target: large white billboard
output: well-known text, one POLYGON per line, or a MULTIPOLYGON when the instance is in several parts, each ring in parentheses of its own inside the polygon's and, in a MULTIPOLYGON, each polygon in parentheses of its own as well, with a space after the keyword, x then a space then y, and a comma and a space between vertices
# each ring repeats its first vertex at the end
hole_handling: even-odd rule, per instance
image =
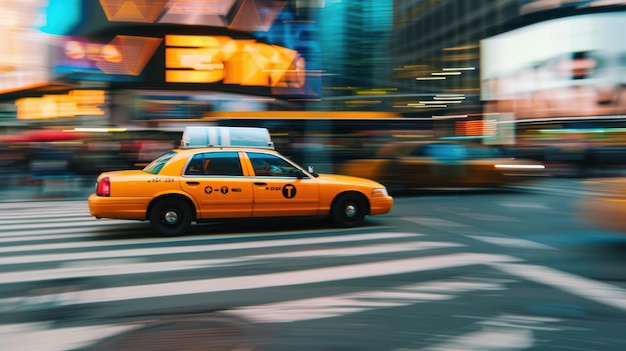
POLYGON ((535 24, 486 39, 481 41, 481 99, 486 102, 488 112, 511 112, 517 118, 563 117, 626 114, 626 41, 623 36, 626 31, 626 12, 612 12, 560 18, 535 24))

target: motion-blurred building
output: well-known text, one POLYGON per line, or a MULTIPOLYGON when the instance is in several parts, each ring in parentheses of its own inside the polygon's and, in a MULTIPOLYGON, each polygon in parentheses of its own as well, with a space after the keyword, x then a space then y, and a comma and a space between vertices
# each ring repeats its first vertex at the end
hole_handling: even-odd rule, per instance
POLYGON ((617 36, 626 18, 625 1, 475 0, 403 0, 394 2, 394 31, 391 55, 394 61, 394 86, 398 87, 398 94, 392 99, 394 108, 407 116, 433 116, 441 135, 480 140, 485 144, 514 145, 539 143, 543 145, 568 141, 575 144, 587 143, 603 134, 606 140, 616 139, 607 135, 623 135, 619 129, 608 129, 622 124, 624 112, 620 86, 624 62, 620 52, 621 41, 617 36), (572 127, 572 131, 560 133, 561 138, 551 138, 559 127, 572 127), (596 130, 584 130, 595 125, 596 130))
POLYGON ((620 87, 624 57, 617 37, 626 5, 622 1, 462 0, 155 0, 0 0, 5 20, 1 23, 3 53, 0 64, 0 115, 3 126, 37 124, 121 126, 130 125, 155 126, 166 120, 192 121, 214 112, 296 110, 331 111, 377 111, 434 120, 441 136, 472 138, 496 145, 514 144, 550 135, 555 128, 542 128, 541 136, 520 133, 518 121, 552 117, 578 117, 622 115, 624 103, 620 87), (588 102, 585 106, 568 110, 567 101, 588 102))
POLYGON ((359 0, 331 0, 325 2, 325 6, 321 9, 318 20, 321 33, 320 38, 323 54, 322 62, 323 72, 323 99, 318 103, 309 105, 320 109, 347 110, 390 111, 389 107, 376 97, 394 91, 390 72, 392 72, 392 60, 390 55, 393 18, 393 1, 359 0))

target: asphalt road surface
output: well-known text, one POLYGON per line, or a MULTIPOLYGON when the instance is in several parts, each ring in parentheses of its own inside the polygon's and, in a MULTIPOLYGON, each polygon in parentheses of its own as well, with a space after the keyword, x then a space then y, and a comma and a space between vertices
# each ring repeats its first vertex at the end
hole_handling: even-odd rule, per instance
POLYGON ((364 228, 336 229, 321 219, 241 220, 193 226, 189 234, 178 238, 160 238, 152 234, 147 223, 92 219, 84 201, 16 201, 0 203, 0 350, 192 350, 357 350, 502 351, 525 350, 626 350, 626 236, 585 227, 578 222, 575 202, 586 193, 577 180, 548 180, 515 191, 482 191, 409 194, 397 197, 394 209, 389 215, 369 218, 364 228))

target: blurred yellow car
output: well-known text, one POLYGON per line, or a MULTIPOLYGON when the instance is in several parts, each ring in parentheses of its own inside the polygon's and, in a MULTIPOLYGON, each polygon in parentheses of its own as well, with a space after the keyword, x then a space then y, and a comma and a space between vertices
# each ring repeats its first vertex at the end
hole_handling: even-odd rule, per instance
POLYGON ((617 178, 597 179, 591 179, 584 182, 585 194, 577 203, 577 208, 578 218, 582 224, 591 228, 595 228, 621 234, 626 234, 626 177, 615 177, 617 178))
POLYGON ((95 193, 89 196, 88 203, 91 215, 97 218, 140 220, 149 220, 154 229, 162 235, 171 236, 184 234, 193 222, 215 219, 257 217, 310 216, 329 216, 338 226, 349 227, 361 225, 366 215, 378 215, 388 213, 392 208, 393 200, 383 185, 374 181, 358 177, 315 173, 304 169, 276 151, 265 128, 192 127, 185 130, 180 148, 167 153, 153 161, 142 170, 131 170, 104 172, 98 176, 95 193))
POLYGON ((339 168, 340 173, 348 175, 356 175, 375 180, 383 184, 392 191, 401 191, 413 189, 470 188, 490 188, 519 183, 536 177, 545 175, 545 166, 539 162, 501 157, 488 148, 475 148, 456 143, 442 142, 399 141, 387 143, 379 149, 373 158, 353 160, 347 162, 339 168))

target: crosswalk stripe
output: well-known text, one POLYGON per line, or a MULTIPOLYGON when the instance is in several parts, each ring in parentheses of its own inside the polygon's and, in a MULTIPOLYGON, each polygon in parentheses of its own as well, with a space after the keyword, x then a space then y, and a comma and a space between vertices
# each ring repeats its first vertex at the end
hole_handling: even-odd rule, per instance
POLYGON ((288 323, 306 320, 335 317, 347 314, 382 308, 406 306, 423 302, 449 300, 470 291, 483 291, 506 290, 505 283, 508 281, 457 277, 450 279, 426 282, 371 291, 362 291, 337 295, 283 301, 260 305, 240 307, 226 313, 255 322, 266 323, 288 323))
POLYGON ((89 210, 87 206, 82 206, 80 207, 71 207, 67 208, 63 207, 43 208, 25 208, 7 209, 3 209, 4 213, 3 216, 11 216, 4 218, 25 217, 31 217, 35 218, 44 217, 52 217, 57 216, 61 214, 70 215, 80 214, 81 215, 89 215, 89 210))
MULTIPOLYGON (((504 290, 506 281, 496 280, 483 280, 461 276, 439 281, 432 281, 383 289, 297 300, 292 300, 276 303, 248 306, 222 312, 223 317, 233 316, 238 320, 250 321, 252 323, 287 323, 332 317, 375 309, 404 306, 432 301, 448 300, 462 296, 465 292, 504 290)), ((125 323, 109 324, 100 324, 88 327, 58 327, 50 323, 31 323, 0 326, 0 349, 36 349, 38 345, 33 340, 47 340, 52 337, 59 340, 52 344, 46 343, 46 350, 51 351, 73 350, 93 345, 107 337, 113 337, 122 333, 149 326, 152 321, 144 319, 125 323), (78 333, 80 337, 74 337, 78 333)))
MULTIPOLYGON (((99 303, 151 298, 240 290, 309 284, 352 279, 401 274, 482 264, 491 264, 516 262, 520 259, 505 255, 480 254, 474 253, 460 253, 434 256, 391 260, 379 262, 354 264, 275 273, 173 282, 86 290, 38 296, 41 300, 54 301, 56 306, 64 306, 93 303, 99 303)), ((0 306, 13 302, 14 298, 0 299, 0 306)))
POLYGON ((52 214, 60 214, 64 213, 69 214, 74 214, 78 213, 83 214, 89 214, 89 208, 87 204, 82 205, 78 206, 67 206, 60 204, 55 204, 55 205, 40 207, 33 207, 31 206, 27 207, 1 208, 5 214, 9 214, 19 216, 46 216, 52 214))
MULTIPOLYGON (((115 250, 71 253, 39 254, 34 254, 5 257, 0 257, 0 264, 10 264, 37 263, 58 261, 103 258, 114 258, 161 255, 200 252, 206 252, 230 250, 250 249, 315 244, 363 241, 415 237, 421 236, 423 234, 399 232, 378 232, 371 233, 348 235, 338 235, 326 237, 306 238, 274 240, 248 241, 240 243, 210 244, 187 246, 172 246, 152 248, 123 249, 115 250)), ((91 245, 78 245, 83 243, 68 243, 64 248, 119 246, 129 245, 129 241, 115 241, 111 242, 87 242, 91 245)), ((151 242, 172 243, 167 239, 155 240, 149 239, 143 240, 138 238, 131 243, 144 243, 151 242)), ((176 239, 182 241, 188 241, 199 240, 195 237, 176 239)), ((49 249, 51 245, 46 246, 32 245, 40 250, 49 249)), ((56 248, 62 248, 61 244, 56 248)))
POLYGON ((43 225, 47 225, 49 223, 56 223, 60 222, 64 223, 71 222, 88 221, 86 220, 92 221, 95 219, 87 214, 85 216, 84 214, 76 215, 77 214, 60 216, 57 214, 52 215, 38 216, 37 217, 27 216, 13 216, 8 220, 0 220, 0 225, 4 226, 7 225, 23 224, 26 221, 37 221, 37 224, 43 225))
POLYGON ((473 238, 473 239, 492 244, 506 247, 523 248, 533 249, 556 250, 556 248, 547 245, 532 241, 518 238, 505 237, 485 236, 471 235, 467 235, 467 237, 473 238))
MULTIPOLYGON (((84 229, 86 228, 72 228, 74 229, 65 230, 35 231, 27 233, 23 233, 8 235, 5 237, 0 236, 0 243, 13 243, 37 241, 64 239, 78 239, 85 238, 94 239, 94 234, 84 229)), ((99 238, 110 235, 117 235, 124 234, 119 231, 122 230, 129 230, 128 224, 123 226, 115 227, 107 227, 105 231, 98 230, 97 237, 99 238)))
POLYGON ((53 213, 72 212, 88 212, 88 206, 86 203, 73 205, 68 205, 62 202, 57 202, 55 203, 49 203, 37 206, 33 205, 32 203, 27 206, 20 205, 15 203, 8 206, 6 203, 0 203, 0 208, 4 213, 5 215, 9 213, 12 214, 31 214, 35 216, 39 214, 53 213))
POLYGON ((18 207, 32 208, 43 207, 43 208, 63 205, 65 207, 73 207, 84 206, 88 203, 86 200, 64 200, 66 201, 58 200, 50 201, 39 199, 35 201, 4 201, 0 202, 0 208, 5 209, 12 209, 18 207))
POLYGON ((413 217, 404 217, 403 219, 410 222, 421 225, 433 227, 452 227, 457 228, 468 227, 470 226, 460 223, 439 218, 429 217, 413 217))
POLYGON ((118 225, 121 223, 129 223, 128 221, 116 220, 111 220, 99 221, 94 218, 86 218, 82 220, 69 223, 65 222, 57 223, 42 223, 36 222, 17 224, 7 225, 3 225, 2 230, 8 231, 13 230, 34 229, 41 228, 43 225, 47 228, 61 228, 76 227, 93 226, 95 223, 99 226, 107 226, 118 225))
POLYGON ((626 290, 614 285, 596 281, 572 274, 560 271, 547 267, 534 265, 506 264, 502 263, 498 264, 492 264, 491 266, 509 274, 557 288, 563 291, 610 306, 626 311, 626 290))
POLYGON ((96 265, 83 262, 59 269, 47 269, 24 271, 19 271, 7 273, 0 273, 0 285, 7 284, 60 279, 108 276, 131 274, 179 271, 212 267, 217 267, 231 265, 248 264, 254 261, 280 258, 343 257, 394 253, 464 246, 460 244, 443 242, 416 242, 414 243, 384 244, 367 245, 356 247, 316 250, 297 251, 274 254, 255 255, 224 259, 186 260, 159 262, 134 262, 138 259, 126 260, 122 261, 118 260, 111 262, 104 261, 96 265))
POLYGON ((21 326, 24 330, 20 333, 4 333, 2 340, 0 340, 0 349, 5 350, 38 350, 55 351, 76 350, 91 345, 96 341, 102 339, 138 328, 141 325, 125 325, 92 326, 83 326, 58 329, 44 329, 44 326, 37 327, 31 326, 21 326))
POLYGON ((550 209, 547 205, 535 202, 512 201, 511 201, 508 201, 504 202, 499 202, 500 206, 507 207, 516 208, 537 209, 542 210, 546 210, 550 209))

